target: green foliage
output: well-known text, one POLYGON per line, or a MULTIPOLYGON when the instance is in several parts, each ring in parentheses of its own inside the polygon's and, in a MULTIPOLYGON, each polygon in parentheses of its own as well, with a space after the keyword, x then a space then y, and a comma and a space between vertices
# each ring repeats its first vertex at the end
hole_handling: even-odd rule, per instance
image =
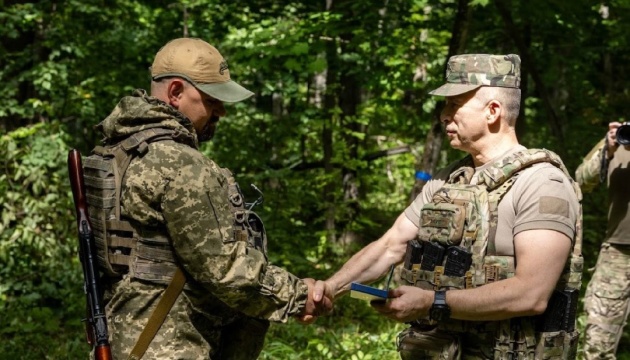
POLYGON ((0 237, 0 332, 4 340, 0 345, 0 352, 4 357, 13 359, 62 358, 85 351, 79 336, 81 327, 80 320, 84 311, 80 267, 76 254, 76 239, 65 162, 68 149, 66 144, 67 136, 60 128, 58 123, 43 123, 32 127, 19 129, 0 137, 0 158, 2 162, 0 177, 0 201, 3 205, 1 213, 0 237))
MULTIPOLYGON (((0 8, 0 90, 4 94, 0 107, 0 198, 2 202, 0 232, 0 354, 14 359, 77 358, 85 356, 81 323, 84 303, 75 245, 74 218, 67 184, 65 159, 68 147, 79 147, 85 154, 99 138, 91 128, 109 113, 117 100, 135 87, 147 88, 152 55, 169 39, 185 35, 204 38, 218 47, 228 60, 232 77, 257 93, 253 100, 228 106, 228 116, 221 121, 216 139, 202 148, 205 154, 234 171, 249 201, 259 195, 247 185, 253 182, 264 192, 265 203, 257 210, 266 222, 272 261, 304 277, 328 277, 350 254, 385 231, 408 202, 415 165, 420 162, 437 100, 426 93, 441 83, 459 1, 447 0, 334 1, 328 10, 324 2, 185 0, 181 1, 69 0, 65 1, 13 2, 0 8), (410 153, 367 160, 371 153, 407 145, 410 153), (357 242, 345 245, 328 241, 346 231, 356 234, 357 242), (352 83, 359 94, 356 106, 349 106, 346 96, 352 83), (357 198, 348 198, 346 177, 351 175, 357 190, 357 198), (332 214, 336 228, 327 231, 325 225, 332 214), (330 155, 323 147, 330 140, 330 155)), ((471 0, 468 29, 462 52, 519 53, 513 34, 522 36, 532 61, 524 64, 524 118, 517 128, 522 143, 531 147, 545 147, 562 154, 570 172, 576 169, 590 146, 603 136, 607 121, 626 118, 628 91, 625 81, 630 70, 628 6, 624 0, 594 4, 588 0, 509 2, 514 33, 508 31, 494 1, 471 0), (560 134, 551 126, 556 121, 560 134)), ((262 357, 270 359, 396 359, 394 337, 400 327, 382 319, 365 303, 343 298, 333 316, 308 327, 293 323, 273 326, 262 357)), ((587 269, 594 265, 606 225, 606 192, 603 188, 584 196, 584 252, 587 269)), ((461 152, 442 149, 441 163, 461 157, 461 152)), ((628 336, 624 337, 618 358, 628 357, 628 336)))
POLYGON ((377 360, 400 359, 396 349, 396 336, 406 325, 384 320, 365 301, 348 298, 343 298, 336 303, 334 314, 328 317, 318 319, 315 325, 305 326, 293 321, 285 325, 273 324, 265 344, 261 359, 310 359, 317 360, 340 359, 349 359, 353 360, 366 359, 377 360))

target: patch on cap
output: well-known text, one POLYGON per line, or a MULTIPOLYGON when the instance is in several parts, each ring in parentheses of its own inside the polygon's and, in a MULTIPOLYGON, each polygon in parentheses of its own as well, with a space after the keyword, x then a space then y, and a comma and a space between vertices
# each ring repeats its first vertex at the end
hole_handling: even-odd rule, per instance
POLYGON ((192 83, 195 87, 216 99, 226 102, 237 102, 251 97, 253 93, 231 80, 227 62, 215 47, 198 38, 181 38, 172 40, 162 47, 156 55, 151 68, 151 77, 155 80, 166 77, 179 76, 192 83))
POLYGON ((520 57, 514 54, 504 55, 471 54, 452 56, 448 61, 446 73, 446 83, 437 89, 433 90, 428 94, 443 96, 456 96, 483 86, 520 88, 520 57))

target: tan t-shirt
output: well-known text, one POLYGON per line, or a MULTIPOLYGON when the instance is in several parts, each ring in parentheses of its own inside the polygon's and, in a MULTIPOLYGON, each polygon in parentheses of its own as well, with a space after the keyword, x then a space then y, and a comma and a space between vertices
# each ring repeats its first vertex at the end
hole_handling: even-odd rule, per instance
MULTIPOLYGON (((498 220, 496 238, 496 247, 497 255, 514 256, 514 237, 519 233, 526 230, 543 229, 553 230, 563 233, 573 241, 575 237, 575 225, 580 211, 579 202, 568 178, 561 170, 549 163, 538 163, 521 171, 516 181, 500 202, 498 209, 498 220)), ((433 179, 426 183, 422 191, 404 213, 414 224, 419 225, 420 211, 424 204, 430 202, 434 193, 444 185, 449 171, 441 172, 433 179)), ((516 151, 525 150, 524 146, 517 146, 504 154, 475 169, 475 174, 485 169, 496 161, 516 151)), ((476 181, 476 175, 470 180, 473 185, 476 181)))

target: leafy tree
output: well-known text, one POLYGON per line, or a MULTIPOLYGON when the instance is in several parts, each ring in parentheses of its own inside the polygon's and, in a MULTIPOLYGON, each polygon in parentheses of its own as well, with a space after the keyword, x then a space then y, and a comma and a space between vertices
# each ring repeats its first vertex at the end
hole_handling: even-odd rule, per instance
POLYGON ((81 326, 78 320, 84 316, 84 302, 82 298, 82 283, 76 251, 75 231, 71 211, 72 207, 69 192, 65 162, 67 151, 67 136, 56 121, 16 130, 0 138, 0 155, 3 171, 0 175, 0 201, 3 205, 1 213, 0 232, 0 315, 0 330, 3 340, 0 344, 0 352, 4 357, 13 359, 64 358, 80 349, 82 339, 78 336, 81 326))
MULTIPOLYGON (((49 0, 36 2, 0 0, 0 88, 5 98, 0 104, 0 156, 4 165, 0 174, 1 221, 0 234, 0 327, 3 337, 0 353, 18 359, 75 358, 84 356, 80 323, 83 307, 71 201, 66 179, 65 155, 71 146, 86 152, 100 140, 91 128, 107 115, 120 97, 149 86, 148 68, 156 51, 169 39, 182 36, 202 37, 218 47, 228 60, 234 78, 257 93, 253 100, 228 107, 228 116, 221 121, 217 138, 202 149, 207 155, 234 171, 248 199, 260 195, 246 184, 254 183, 263 191, 265 201, 260 210, 269 234, 272 260, 303 276, 328 277, 356 248, 380 236, 423 183, 413 178, 415 169, 430 172, 463 155, 441 145, 442 135, 438 117, 440 101, 426 93, 442 82, 446 58, 454 53, 519 53, 523 61, 523 111, 516 130, 522 143, 531 147, 546 147, 561 154, 571 172, 602 135, 609 120, 628 119, 625 113, 628 92, 625 82, 630 66, 628 37, 630 5, 624 0, 593 1, 529 0, 418 0, 301 2, 286 0, 250 0, 235 2, 216 0, 151 1, 49 0)), ((393 341, 399 326, 376 317, 367 304, 343 299, 332 318, 318 320, 320 325, 305 328, 295 324, 274 326, 262 358, 396 358, 393 341)), ((606 223, 604 188, 584 198, 585 257, 588 268, 594 264, 606 223)), ((630 354, 625 336, 618 357, 630 354)))

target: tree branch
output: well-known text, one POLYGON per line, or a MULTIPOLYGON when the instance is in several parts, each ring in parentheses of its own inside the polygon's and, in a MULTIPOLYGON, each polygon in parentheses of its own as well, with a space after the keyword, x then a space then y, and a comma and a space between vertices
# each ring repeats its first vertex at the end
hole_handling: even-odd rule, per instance
MULTIPOLYGON (((323 161, 308 162, 300 161, 288 166, 284 164, 269 164, 269 168, 276 170, 287 169, 294 171, 302 171, 316 169, 324 169, 325 165, 323 161)), ((390 149, 382 150, 367 154, 361 157, 360 160, 370 162, 380 158, 398 155, 410 152, 410 145, 401 145, 403 146, 395 147, 390 149)), ((336 169, 343 168, 343 164, 330 163, 329 166, 336 169)))

